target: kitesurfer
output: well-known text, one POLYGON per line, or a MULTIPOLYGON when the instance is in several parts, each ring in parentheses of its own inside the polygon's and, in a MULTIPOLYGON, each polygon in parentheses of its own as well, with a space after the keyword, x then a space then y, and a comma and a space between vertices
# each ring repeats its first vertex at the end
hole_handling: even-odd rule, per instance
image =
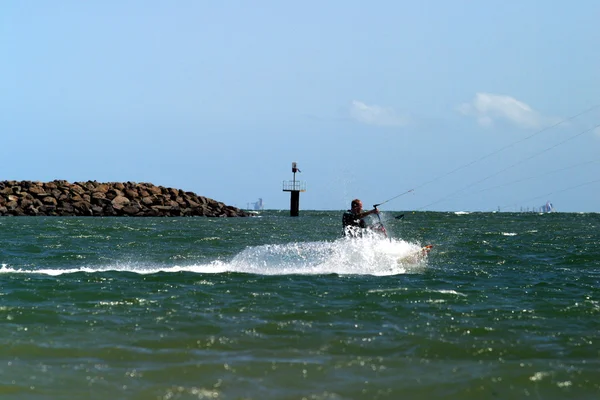
POLYGON ((362 235, 363 230, 367 228, 367 225, 364 219, 366 217, 373 214, 379 214, 379 210, 377 208, 367 211, 363 211, 362 207, 363 207, 361 200, 355 198, 351 203, 351 209, 346 211, 343 215, 342 221, 343 227, 343 236, 358 237, 362 235))

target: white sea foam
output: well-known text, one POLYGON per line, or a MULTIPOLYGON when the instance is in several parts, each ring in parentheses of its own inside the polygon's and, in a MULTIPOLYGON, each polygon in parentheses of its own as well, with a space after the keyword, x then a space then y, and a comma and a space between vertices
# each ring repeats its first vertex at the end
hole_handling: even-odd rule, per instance
POLYGON ((130 263, 114 265, 94 267, 83 266, 75 268, 55 269, 48 269, 44 268, 34 269, 14 268, 3 264, 0 269, 0 273, 29 274, 41 274, 53 276, 83 272, 87 273, 110 272, 129 272, 141 274, 152 274, 162 272, 172 272, 170 273, 183 272, 214 273, 221 273, 231 271, 227 268, 227 264, 217 261, 205 265, 193 266, 150 266, 137 263, 130 263))
POLYGON ((295 242, 283 244, 272 244, 247 247, 229 261, 218 260, 205 264, 183 266, 147 265, 135 262, 103 266, 83 266, 75 268, 57 269, 38 268, 34 269, 15 268, 2 263, 1 273, 44 274, 54 276, 82 272, 90 273, 116 271, 144 274, 152 274, 160 272, 187 272, 211 274, 215 273, 234 272, 266 275, 315 274, 366 275, 381 276, 422 272, 426 266, 427 258, 421 255, 421 244, 394 239, 390 240, 377 237, 368 237, 357 239, 340 238, 332 242, 323 241, 315 242, 295 242))
POLYGON ((444 294, 449 294, 466 297, 466 295, 462 293, 458 292, 454 290, 433 290, 436 292, 444 294))
POLYGON ((398 240, 389 240, 378 238, 370 237, 358 239, 339 239, 333 242, 318 242, 294 243, 279 245, 266 245, 248 248, 236 256, 230 264, 236 272, 243 272, 270 275, 293 274, 338 274, 347 275, 356 274, 384 276, 422 271, 427 260, 412 256, 420 255, 421 245, 398 240), (399 263, 398 259, 404 259, 404 263, 399 263))

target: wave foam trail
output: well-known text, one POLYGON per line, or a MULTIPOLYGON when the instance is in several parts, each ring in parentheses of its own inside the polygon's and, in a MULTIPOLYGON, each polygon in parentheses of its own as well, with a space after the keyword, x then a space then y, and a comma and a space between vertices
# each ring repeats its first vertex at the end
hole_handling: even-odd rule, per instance
POLYGON ((230 272, 226 264, 219 261, 214 261, 208 264, 197 266, 151 266, 138 263, 128 263, 121 265, 116 265, 97 267, 89 267, 89 266, 70 268, 45 268, 31 269, 15 268, 3 263, 0 267, 0 274, 12 273, 13 274, 40 274, 52 276, 57 276, 76 273, 128 272, 144 275, 165 272, 171 273, 184 272, 211 273, 219 273, 230 272))
POLYGON ((425 259, 412 259, 414 255, 420 254, 421 245, 398 240, 386 240, 379 238, 366 237, 368 238, 352 239, 343 238, 332 242, 314 242, 267 245, 247 248, 236 256, 229 265, 228 271, 270 275, 301 274, 329 274, 333 273, 344 275, 351 274, 384 276, 414 272, 421 272, 425 265, 425 259), (405 262, 397 262, 403 258, 405 262))
POLYGON ((422 272, 426 265, 427 259, 421 255, 421 244, 394 239, 390 240, 377 237, 366 237, 357 239, 341 238, 331 242, 322 241, 316 242, 298 242, 283 244, 271 244, 249 247, 240 252, 230 261, 215 260, 209 263, 184 266, 172 265, 151 265, 141 262, 129 262, 106 266, 80 266, 72 268, 42 268, 28 269, 18 268, 5 264, 0 265, 0 273, 41 274, 53 276, 82 272, 86 273, 117 272, 131 272, 139 274, 152 274, 162 272, 172 273, 185 272, 212 274, 231 272, 248 273, 262 275, 320 274, 359 275, 371 275, 382 276, 422 272))

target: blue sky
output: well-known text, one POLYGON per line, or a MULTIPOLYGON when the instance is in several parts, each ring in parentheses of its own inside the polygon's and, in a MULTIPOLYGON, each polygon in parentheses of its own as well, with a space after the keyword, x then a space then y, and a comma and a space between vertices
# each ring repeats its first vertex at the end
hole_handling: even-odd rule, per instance
POLYGON ((600 35, 597 30, 600 2, 580 0, 575 3, 560 1, 300 1, 64 1, 44 2, 4 1, 0 7, 0 116, 2 180, 134 181, 181 188, 242 208, 262 197, 267 209, 288 209, 290 194, 282 191, 282 181, 292 179, 291 162, 297 161, 308 190, 300 196, 300 209, 342 210, 357 196, 366 204, 381 203, 411 189, 415 190, 383 204, 382 210, 511 211, 552 202, 558 211, 600 212, 600 106, 600 62, 600 35))

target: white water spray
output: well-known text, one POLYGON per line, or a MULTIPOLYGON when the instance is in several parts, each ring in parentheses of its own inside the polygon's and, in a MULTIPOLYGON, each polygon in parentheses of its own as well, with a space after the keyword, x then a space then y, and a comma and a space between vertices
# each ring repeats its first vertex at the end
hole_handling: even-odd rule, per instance
POLYGON ((142 263, 130 263, 102 266, 84 266, 64 269, 56 268, 22 269, 3 264, 0 269, 0 273, 41 274, 55 276, 79 272, 91 273, 115 271, 120 272, 130 272, 142 274, 152 274, 160 272, 188 272, 210 274, 232 272, 265 275, 288 275, 293 274, 308 275, 323 274, 387 276, 392 275, 423 272, 427 263, 427 257, 422 256, 420 244, 393 239, 384 239, 378 236, 370 236, 357 239, 341 238, 331 242, 326 241, 310 242, 295 242, 283 244, 271 244, 247 247, 229 261, 216 260, 206 264, 182 266, 146 265, 142 263))

